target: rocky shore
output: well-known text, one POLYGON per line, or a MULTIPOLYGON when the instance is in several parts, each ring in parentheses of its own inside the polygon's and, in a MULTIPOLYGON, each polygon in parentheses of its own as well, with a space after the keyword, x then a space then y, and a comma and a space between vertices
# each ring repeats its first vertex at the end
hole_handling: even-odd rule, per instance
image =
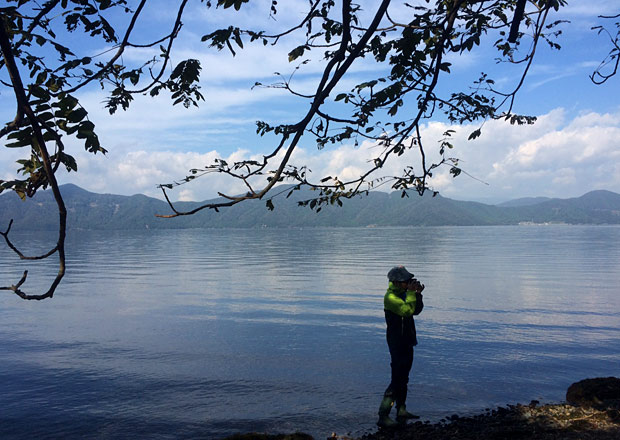
MULTIPOLYGON (((528 405, 513 405, 488 411, 484 414, 468 417, 452 416, 447 420, 435 424, 416 422, 391 433, 383 429, 375 433, 363 436, 360 440, 411 440, 426 439, 440 440, 491 439, 530 440, 562 440, 620 439, 620 412, 616 410, 605 410, 578 407, 568 404, 545 405, 539 406, 535 401, 528 405)), ((333 439, 343 440, 346 438, 337 436, 333 439)))
MULTIPOLYGON (((328 440, 475 440, 483 439, 508 440, 620 440, 620 378, 610 377, 583 380, 570 386, 566 395, 566 403, 541 405, 535 400, 526 405, 520 404, 493 409, 488 409, 485 413, 467 417, 452 415, 437 423, 421 422, 410 423, 395 429, 381 429, 374 433, 365 435, 358 439, 333 434, 328 440)), ((272 435, 251 433, 229 437, 224 440, 320 440, 303 433, 272 435)))

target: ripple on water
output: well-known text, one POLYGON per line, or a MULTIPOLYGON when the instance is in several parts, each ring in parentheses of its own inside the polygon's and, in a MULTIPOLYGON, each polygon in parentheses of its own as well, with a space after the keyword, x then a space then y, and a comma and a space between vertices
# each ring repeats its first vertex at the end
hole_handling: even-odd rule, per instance
MULTIPOLYGON (((568 383, 590 376, 618 374, 619 340, 620 227, 447 228, 371 228, 343 229, 74 232, 69 236, 68 273, 53 301, 25 304, 7 295, 0 297, 0 404, 3 409, 0 437, 17 436, 26 426, 32 437, 81 438, 140 438, 217 437, 237 431, 308 431, 320 439, 333 431, 344 433, 355 427, 373 428, 377 405, 389 378, 389 359, 385 343, 382 303, 388 267, 404 263, 426 284, 424 313, 417 319, 418 337, 409 405, 426 418, 439 418, 455 412, 466 413, 509 402, 562 400, 568 383)), ((26 266, 0 248, 0 279, 19 277, 26 266)), ((56 271, 54 261, 44 261, 31 272, 29 283, 43 286, 56 271)), ((37 233, 27 235, 32 250, 45 247, 37 233)))

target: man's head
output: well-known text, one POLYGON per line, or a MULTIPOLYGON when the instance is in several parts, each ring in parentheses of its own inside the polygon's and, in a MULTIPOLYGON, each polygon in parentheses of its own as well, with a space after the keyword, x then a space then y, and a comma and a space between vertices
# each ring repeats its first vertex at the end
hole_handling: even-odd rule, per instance
POLYGON ((388 272, 387 276, 389 281, 396 284, 396 283, 400 285, 402 283, 406 284, 415 277, 414 275, 408 271, 404 266, 395 266, 388 272))

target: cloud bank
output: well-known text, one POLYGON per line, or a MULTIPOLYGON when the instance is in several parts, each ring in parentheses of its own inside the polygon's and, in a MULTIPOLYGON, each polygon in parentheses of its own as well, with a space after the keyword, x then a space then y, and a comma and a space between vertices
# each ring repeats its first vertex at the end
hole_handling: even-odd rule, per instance
MULTIPOLYGON (((593 189, 607 189, 620 193, 620 112, 603 114, 592 112, 571 116, 563 109, 557 109, 540 117, 535 125, 527 126, 515 126, 499 121, 488 122, 483 128, 482 135, 474 141, 467 141, 467 136, 476 126, 458 126, 452 140, 456 148, 446 153, 460 159, 460 165, 467 174, 452 179, 448 166, 436 172, 430 184, 444 196, 458 199, 497 202, 512 198, 530 196, 567 197, 578 196, 593 189)), ((110 154, 93 156, 83 152, 77 154, 79 173, 63 173, 60 177, 61 183, 71 182, 92 191, 130 195, 138 193, 161 197, 157 184, 171 182, 183 178, 190 168, 211 164, 215 158, 222 157, 229 162, 250 158, 259 159, 261 155, 240 148, 229 154, 221 154, 215 149, 206 152, 172 149, 150 149, 143 146, 136 148, 132 143, 132 148, 110 145, 110 154)), ((345 144, 318 150, 311 146, 298 149, 291 160, 297 166, 306 165, 311 171, 310 176, 316 181, 327 175, 337 176, 342 179, 353 178, 370 166, 368 162, 379 153, 378 148, 366 142, 357 147, 345 144)), ((204 200, 216 197, 218 192, 236 194, 246 191, 245 186, 223 175, 214 173, 177 188, 171 194, 175 200, 204 200)), ((434 122, 425 126, 422 132, 427 152, 427 162, 438 158, 438 142, 445 131, 451 127, 443 123, 434 122)), ((398 158, 392 158, 376 176, 398 174, 405 166, 410 165, 419 170, 420 154, 413 150, 398 158)), ((0 164, 4 170, 9 165, 7 160, 0 164)), ((379 190, 390 190, 386 184, 379 190)))

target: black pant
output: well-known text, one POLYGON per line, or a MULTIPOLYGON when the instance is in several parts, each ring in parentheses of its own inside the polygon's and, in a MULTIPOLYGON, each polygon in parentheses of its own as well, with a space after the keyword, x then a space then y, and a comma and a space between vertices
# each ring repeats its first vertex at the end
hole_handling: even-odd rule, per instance
POLYGON ((384 397, 391 397, 395 402, 397 408, 404 406, 407 396, 407 387, 409 379, 409 373, 411 369, 413 361, 413 346, 398 344, 400 345, 389 345, 389 349, 391 357, 391 382, 384 394, 384 397))

